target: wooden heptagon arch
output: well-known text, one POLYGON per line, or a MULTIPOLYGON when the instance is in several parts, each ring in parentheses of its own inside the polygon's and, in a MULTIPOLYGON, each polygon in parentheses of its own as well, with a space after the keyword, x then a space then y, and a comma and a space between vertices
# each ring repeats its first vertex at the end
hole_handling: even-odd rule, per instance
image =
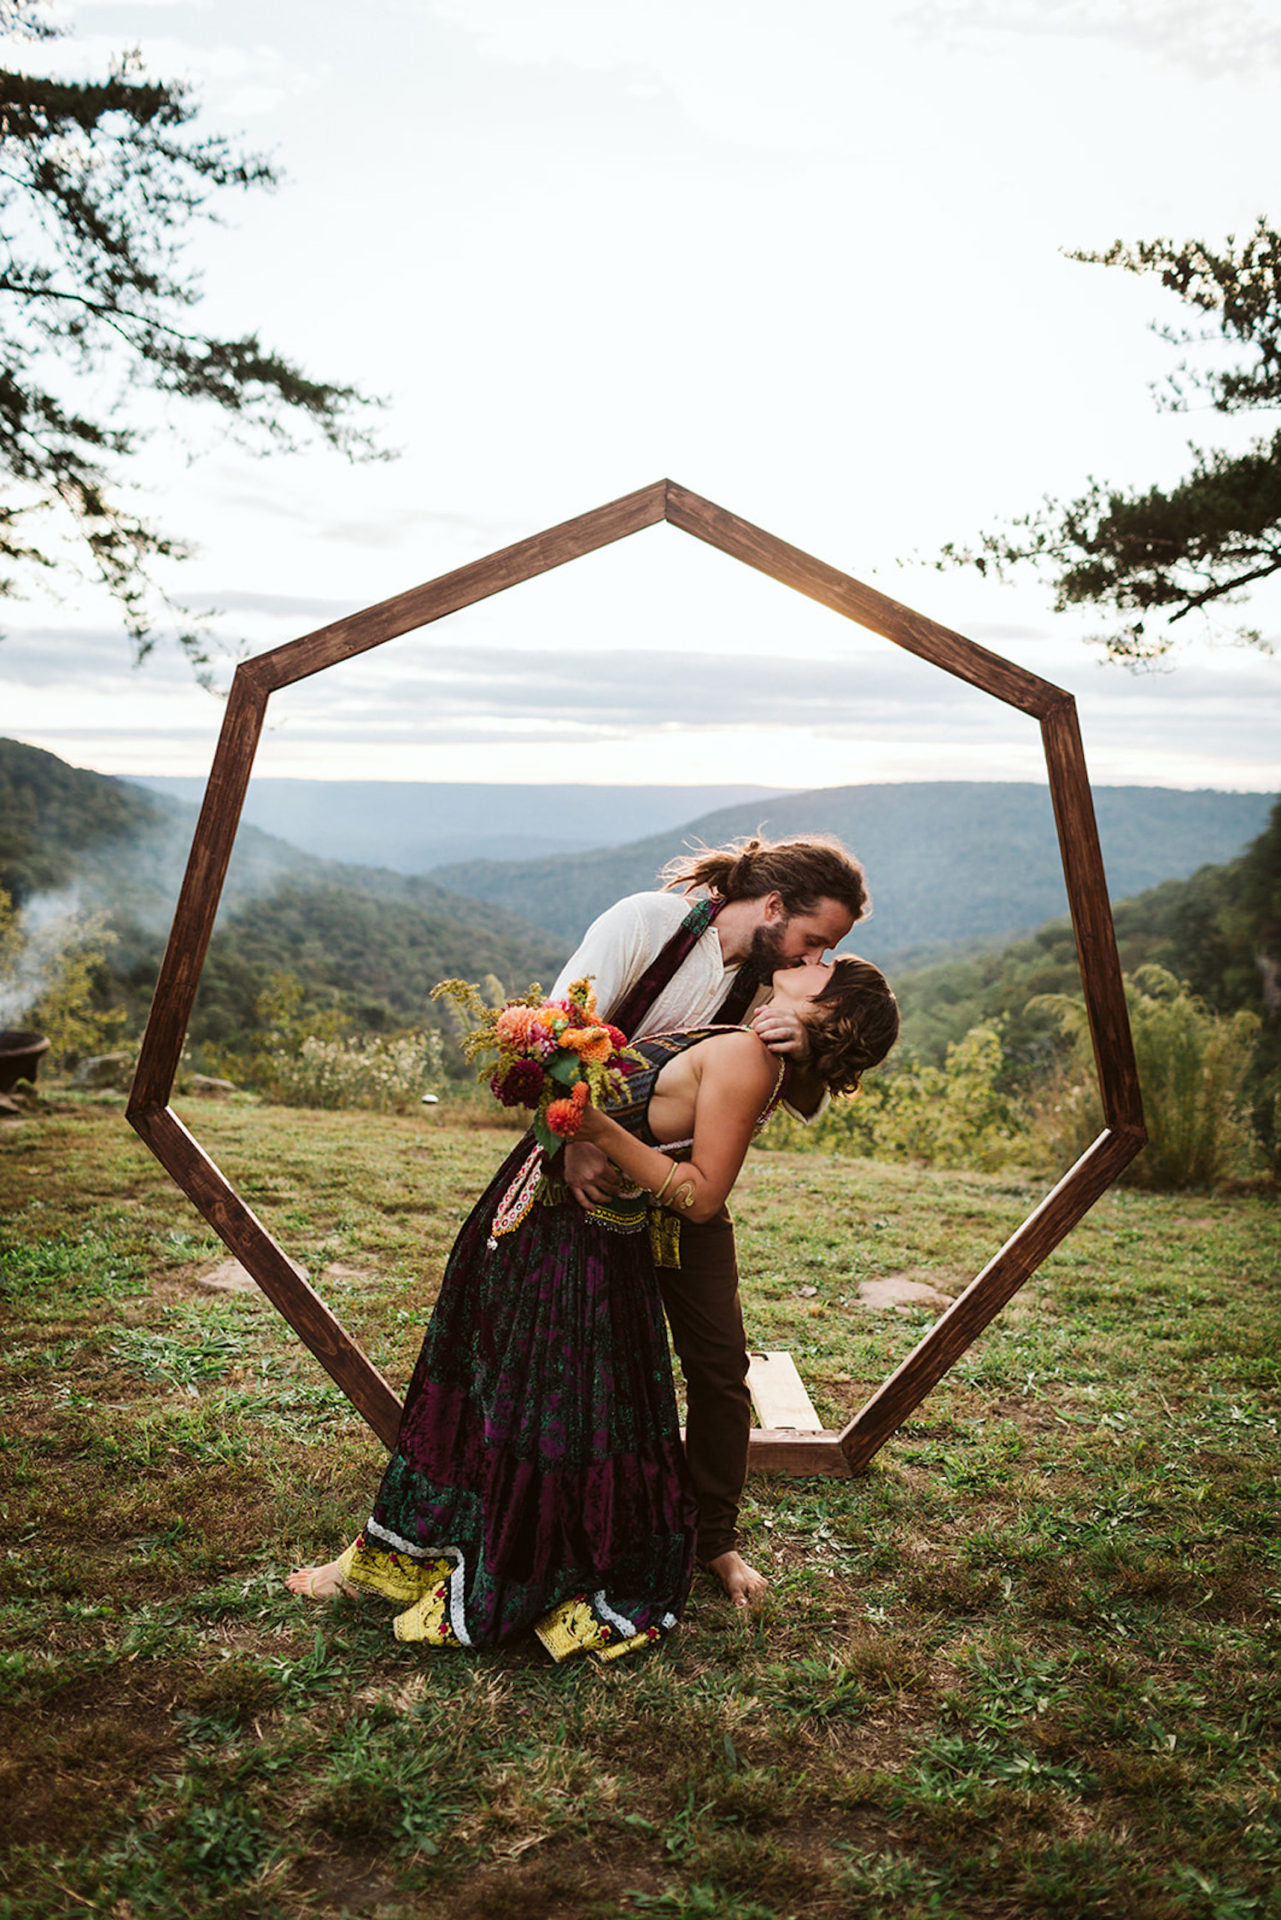
POLYGON ((911 653, 1035 718, 1040 724, 1103 1106, 1104 1130, 840 1434, 758 1429, 752 1435, 750 1465, 760 1470, 847 1477, 866 1464, 1139 1151, 1146 1139, 1135 1061, 1094 813, 1073 700, 1068 693, 665 479, 250 660, 236 671, 127 1109, 130 1123, 385 1444, 394 1445, 401 1409, 393 1391, 168 1105, 269 699, 277 690, 664 520, 869 629, 911 653))

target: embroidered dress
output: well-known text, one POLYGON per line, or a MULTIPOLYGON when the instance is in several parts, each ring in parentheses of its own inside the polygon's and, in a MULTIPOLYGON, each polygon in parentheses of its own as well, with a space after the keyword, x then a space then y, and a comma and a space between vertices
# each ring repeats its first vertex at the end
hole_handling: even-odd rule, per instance
MULTIPOLYGON (((488 1646, 533 1629, 556 1660, 584 1648, 606 1659, 654 1641, 675 1625, 689 1591, 696 1518, 682 1451, 666 1333, 641 1195, 593 1217, 544 1174, 542 1150, 527 1135, 499 1169, 457 1237, 408 1392, 398 1440, 364 1530, 339 1561, 345 1579, 383 1593, 402 1609, 395 1621, 396 1637, 439 1645, 488 1646)), ((626 1099, 609 1110, 628 1130, 651 1143, 646 1117, 654 1082, 668 1058, 710 1035, 704 1030, 639 1043, 647 1064, 630 1075, 626 1099)))

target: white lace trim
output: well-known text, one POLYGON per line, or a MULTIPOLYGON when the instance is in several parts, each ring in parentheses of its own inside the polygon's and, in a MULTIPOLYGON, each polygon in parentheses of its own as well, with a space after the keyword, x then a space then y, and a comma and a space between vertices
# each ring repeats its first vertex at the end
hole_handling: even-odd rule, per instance
POLYGON ((372 1517, 367 1521, 365 1530, 415 1560, 424 1561, 436 1558, 445 1558, 452 1562, 452 1570, 449 1576, 449 1606, 451 1626, 460 1643, 469 1648, 472 1644, 464 1622, 464 1592, 465 1562, 461 1550, 452 1546, 442 1546, 425 1549, 416 1543, 412 1543, 380 1525, 372 1517))
POLYGON ((592 1603, 611 1625, 628 1638, 634 1637, 639 1630, 634 1623, 612 1609, 606 1599, 605 1591, 601 1589, 592 1596, 592 1603))

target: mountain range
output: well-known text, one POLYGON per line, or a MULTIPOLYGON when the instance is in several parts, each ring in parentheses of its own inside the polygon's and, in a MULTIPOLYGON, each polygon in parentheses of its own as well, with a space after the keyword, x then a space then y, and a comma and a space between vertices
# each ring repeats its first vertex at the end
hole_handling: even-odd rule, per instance
MULTIPOLYGON (((430 988, 441 977, 494 975, 514 985, 553 980, 568 949, 565 942, 489 903, 457 898, 430 878, 318 859, 247 824, 238 833, 193 1019, 192 1036, 225 1044, 254 1030, 256 1001, 274 972, 293 972, 313 997, 341 1003, 361 1025, 386 1028, 426 1018, 430 988)), ((138 1018, 146 1011, 196 823, 196 808, 120 780, 70 766, 58 757, 15 741, 0 739, 0 886, 41 919, 80 909, 103 915, 116 939, 107 956, 111 997, 138 1018)))
MULTIPOLYGON (((553 979, 585 924, 620 894, 653 886, 662 863, 694 841, 714 844, 751 831, 836 833, 859 853, 867 866, 875 912, 850 943, 896 970, 994 949, 1063 913, 1066 903, 1048 796, 1041 786, 989 783, 918 783, 781 793, 749 788, 747 797, 628 843, 521 861, 470 860, 416 874, 317 856, 245 822, 238 836, 193 1020, 193 1036, 226 1044, 254 1029, 256 1001, 273 972, 293 972, 317 1002, 339 1002, 362 1027, 388 1027, 425 1018, 430 987, 442 976, 495 974, 510 991, 553 979)), ((197 817, 195 807, 140 785, 69 766, 51 753, 0 739, 0 882, 20 903, 73 904, 107 913, 119 940, 110 959, 112 987, 137 1016, 145 1010, 197 817)), ((1094 796, 1114 900, 1234 858, 1268 823, 1268 795, 1102 787, 1094 796)), ((484 818, 512 844, 530 789, 486 788, 484 818)), ((684 790, 607 789, 636 819, 669 813, 684 790)), ((596 788, 561 789, 555 803, 602 827, 620 814, 594 810, 596 788)), ((411 790, 396 801, 417 815, 440 807, 439 794, 411 790)), ((327 796, 334 824, 340 822, 343 788, 327 796)))
MULTIPOLYGON (((453 891, 503 905, 532 923, 572 943, 603 908, 624 894, 654 887, 663 864, 692 843, 715 845, 761 828, 772 837, 815 832, 833 833, 854 851, 865 865, 873 904, 872 918, 857 927, 849 943, 879 962, 920 964, 961 942, 973 950, 995 947, 1067 911, 1062 866, 1047 788, 1032 783, 930 782, 827 788, 722 808, 626 845, 529 861, 473 862, 433 869, 433 879, 453 891)), ((1111 897, 1115 900, 1236 856, 1266 826, 1272 799, 1264 794, 1104 786, 1093 790, 1111 897)))
MULTIPOLYGON (((625 843, 660 830, 675 829, 712 808, 742 804, 755 808, 784 790, 757 785, 661 787, 349 781, 255 778, 246 793, 243 821, 314 855, 406 873, 421 873, 442 865, 491 859, 518 860, 625 843)), ((204 781, 193 776, 137 776, 137 783, 171 798, 197 804, 203 796, 204 781)))

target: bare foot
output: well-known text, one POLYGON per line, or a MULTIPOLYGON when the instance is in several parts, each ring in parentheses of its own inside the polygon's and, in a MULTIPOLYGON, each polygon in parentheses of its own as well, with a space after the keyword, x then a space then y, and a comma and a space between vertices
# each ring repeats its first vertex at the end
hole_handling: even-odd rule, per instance
POLYGON ((769 1592, 769 1581, 749 1565, 736 1550, 730 1550, 703 1563, 719 1580, 732 1603, 740 1607, 748 1607, 760 1601, 769 1592))
POLYGON ((335 1560, 322 1566, 304 1567, 293 1571, 286 1578, 285 1584, 291 1592, 310 1599, 317 1599, 333 1597, 344 1589, 345 1583, 339 1569, 339 1562, 335 1560))

